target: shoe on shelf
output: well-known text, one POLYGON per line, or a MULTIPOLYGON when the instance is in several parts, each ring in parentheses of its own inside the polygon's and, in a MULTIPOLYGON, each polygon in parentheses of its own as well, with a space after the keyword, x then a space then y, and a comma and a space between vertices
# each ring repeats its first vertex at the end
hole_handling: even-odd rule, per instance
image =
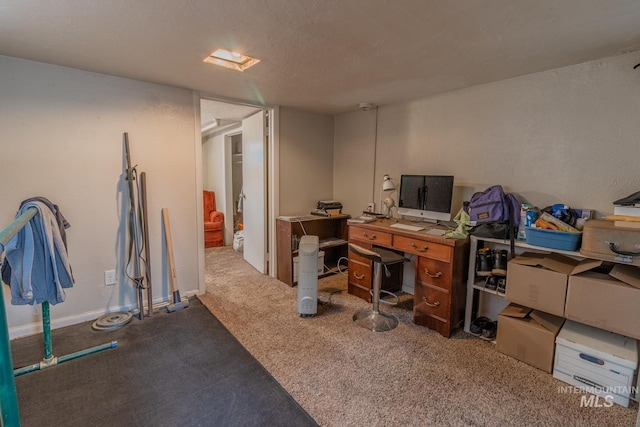
POLYGON ((497 281, 497 291, 504 294, 506 291, 506 278, 502 277, 499 277, 497 281))
POLYGON ((484 247, 478 250, 476 257, 476 274, 481 277, 491 276, 493 267, 492 249, 484 247))
POLYGON ((497 330, 497 322, 493 321, 489 321, 491 322, 486 323, 482 329, 481 333, 480 338, 490 341, 494 339, 495 339, 497 330))
POLYGON ((493 251, 492 259, 493 263, 491 273, 491 274, 499 276, 506 276, 507 272, 507 254, 508 254, 507 250, 501 249, 497 249, 493 251))
POLYGON ((498 280, 500 279, 496 276, 488 276, 485 280, 485 289, 490 290, 496 290, 498 285, 498 280))
POLYGON ((473 335, 477 336, 481 336, 482 334, 483 329, 485 328, 486 324, 491 322, 490 318, 484 317, 478 317, 471 323, 470 328, 470 333, 473 335))

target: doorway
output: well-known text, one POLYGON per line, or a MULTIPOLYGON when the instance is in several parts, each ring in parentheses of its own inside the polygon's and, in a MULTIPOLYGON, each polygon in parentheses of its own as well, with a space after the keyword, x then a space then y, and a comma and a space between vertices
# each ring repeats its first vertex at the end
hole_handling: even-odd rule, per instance
MULTIPOLYGON (((275 269, 268 266, 275 266, 275 239, 269 238, 275 226, 277 199, 277 189, 274 184, 277 180, 277 108, 269 108, 200 98, 201 143, 202 189, 216 192, 217 209, 225 214, 224 225, 224 246, 233 246, 234 233, 244 232, 244 258, 260 272, 275 276, 275 269), (248 231, 247 224, 252 224, 248 231)), ((201 258, 204 266, 204 247, 201 258)))
POLYGON ((242 133, 229 136, 230 140, 229 142, 231 149, 231 192, 233 199, 232 208, 233 222, 232 226, 234 237, 238 231, 242 231, 244 227, 243 214, 243 184, 242 137, 242 133))

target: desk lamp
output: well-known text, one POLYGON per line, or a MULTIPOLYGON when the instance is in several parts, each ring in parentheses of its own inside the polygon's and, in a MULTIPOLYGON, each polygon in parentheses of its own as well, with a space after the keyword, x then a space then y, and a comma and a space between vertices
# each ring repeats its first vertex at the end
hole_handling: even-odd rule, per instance
MULTIPOLYGON (((395 191, 396 187, 391 178, 388 174, 385 174, 383 178, 383 183, 382 190, 380 198, 380 206, 383 206, 382 196, 382 192, 391 192, 395 191)), ((395 201, 389 196, 384 199, 384 206, 387 208, 387 218, 391 218, 391 208, 395 206, 395 201)))

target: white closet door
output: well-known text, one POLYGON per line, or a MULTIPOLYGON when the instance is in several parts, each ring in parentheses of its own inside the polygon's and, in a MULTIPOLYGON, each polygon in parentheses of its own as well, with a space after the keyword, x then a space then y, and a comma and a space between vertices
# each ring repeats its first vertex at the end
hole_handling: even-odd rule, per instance
POLYGON ((244 259, 261 273, 266 273, 267 245, 267 224, 266 195, 267 191, 266 148, 265 112, 261 111, 242 121, 243 161, 243 192, 245 196, 243 202, 244 238, 244 259))

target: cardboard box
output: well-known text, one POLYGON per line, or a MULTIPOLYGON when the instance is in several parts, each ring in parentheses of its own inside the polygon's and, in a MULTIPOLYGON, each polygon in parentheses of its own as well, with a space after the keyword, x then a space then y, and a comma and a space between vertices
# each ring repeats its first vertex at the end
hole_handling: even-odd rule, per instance
POLYGON ((563 318, 534 310, 515 304, 511 304, 501 311, 498 317, 497 350, 501 352, 549 373, 552 373, 556 337, 564 322, 563 318))
POLYGON ((616 264, 610 272, 609 274, 613 277, 634 287, 640 289, 640 268, 630 265, 616 264))
POLYGON ((559 316, 564 315, 568 277, 599 266, 601 261, 589 259, 580 261, 555 253, 537 253, 525 252, 508 262, 506 291, 505 298, 509 301, 559 316))
POLYGON ((570 276, 565 309, 565 317, 572 320, 633 338, 640 339, 640 289, 630 285, 630 281, 637 284, 640 279, 640 274, 637 267, 630 269, 616 267, 608 274, 588 271, 577 275, 570 276))

